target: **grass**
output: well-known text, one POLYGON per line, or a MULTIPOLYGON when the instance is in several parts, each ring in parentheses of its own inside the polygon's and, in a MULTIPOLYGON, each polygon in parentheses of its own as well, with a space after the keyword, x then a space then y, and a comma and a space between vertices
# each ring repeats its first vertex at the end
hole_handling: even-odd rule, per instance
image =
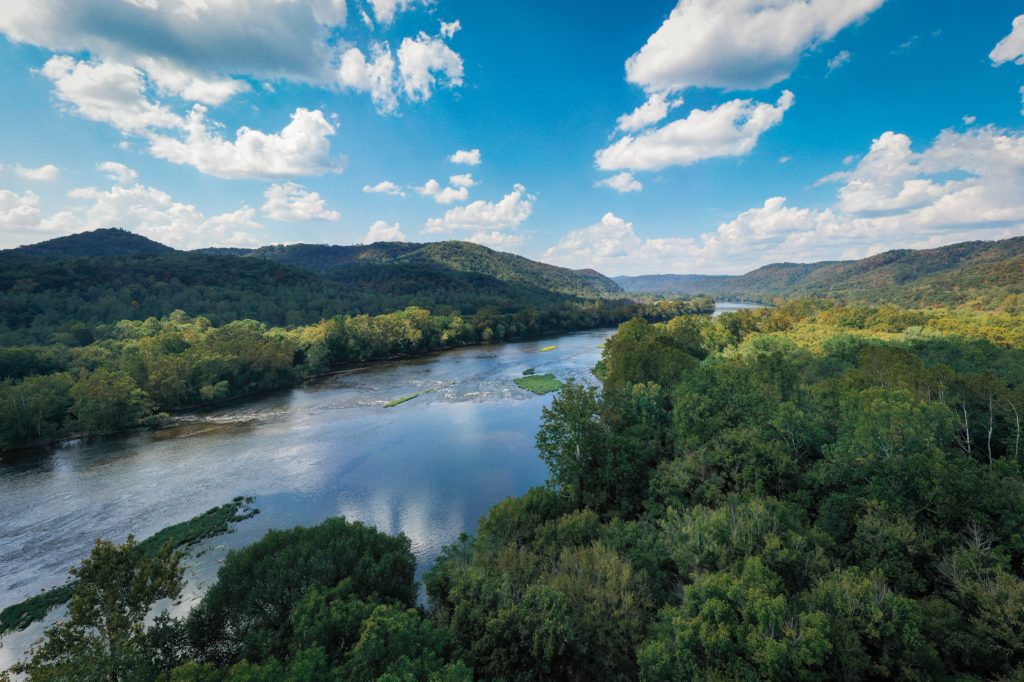
POLYGON ((550 345, 548 346, 540 347, 539 352, 546 352, 554 350, 559 346, 556 345, 550 345))
MULTIPOLYGON (((251 497, 236 497, 229 503, 212 509, 187 521, 164 528, 140 543, 147 555, 153 556, 168 544, 177 549, 188 548, 205 539, 229 532, 232 525, 255 515, 259 510, 250 506, 253 501, 251 497)), ((23 629, 32 623, 43 619, 50 610, 69 602, 77 583, 72 581, 61 586, 48 590, 0 611, 0 634, 23 629)))
POLYGON ((514 380, 517 386, 536 394, 541 395, 559 390, 564 385, 552 374, 546 374, 542 375, 531 375, 515 378, 514 380))
POLYGON ((390 408, 412 400, 418 397, 427 394, 432 393, 437 389, 430 389, 423 391, 395 399, 390 401, 383 406, 385 408, 390 408))

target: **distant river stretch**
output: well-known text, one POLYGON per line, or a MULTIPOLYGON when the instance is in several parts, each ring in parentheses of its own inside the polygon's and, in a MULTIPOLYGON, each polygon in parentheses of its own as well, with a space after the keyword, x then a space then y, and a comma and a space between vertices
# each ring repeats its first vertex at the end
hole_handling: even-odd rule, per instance
MULTIPOLYGON (((252 543, 269 529, 314 524, 334 515, 364 521, 386 532, 407 534, 421 570, 462 532, 474 532, 478 520, 494 503, 545 482, 546 470, 533 445, 542 407, 552 400, 521 391, 512 381, 526 369, 594 382, 590 370, 600 357, 600 346, 615 330, 603 329, 535 341, 458 349, 415 359, 377 364, 320 380, 311 385, 213 410, 179 417, 169 428, 29 454, 5 455, 0 461, 0 609, 62 582, 99 537, 122 541, 132 532, 141 539, 240 495, 253 495, 261 514, 238 525, 234 533, 205 542, 203 555, 190 561, 185 608, 199 596, 228 549, 252 543), (382 407, 388 400, 434 388, 433 392, 392 408, 382 407)), ((39 629, 10 637, 0 653, 0 671, 39 629)), ((720 303, 719 312, 748 305, 720 303)))

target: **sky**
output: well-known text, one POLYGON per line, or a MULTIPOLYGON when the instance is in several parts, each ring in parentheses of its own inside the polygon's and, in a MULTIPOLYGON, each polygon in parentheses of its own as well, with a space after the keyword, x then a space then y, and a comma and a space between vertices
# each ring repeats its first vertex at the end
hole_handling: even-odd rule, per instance
POLYGON ((633 3, 562 0, 4 0, 0 13, 0 249, 96 228, 120 226, 178 248, 463 239, 562 266, 597 269, 607 274, 740 273, 771 262, 860 258, 893 248, 915 248, 1024 235, 1024 3, 999 0, 649 0, 633 3))

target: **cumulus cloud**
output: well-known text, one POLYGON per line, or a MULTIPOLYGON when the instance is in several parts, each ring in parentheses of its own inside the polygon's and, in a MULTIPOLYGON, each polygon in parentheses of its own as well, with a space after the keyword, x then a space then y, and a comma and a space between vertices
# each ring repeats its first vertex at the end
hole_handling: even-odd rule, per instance
POLYGON ((603 170, 659 170, 672 165, 689 165, 708 158, 746 155, 752 150, 763 133, 781 122, 785 112, 793 105, 794 95, 786 89, 775 104, 755 102, 748 99, 736 99, 707 110, 693 109, 686 118, 675 120, 661 127, 635 135, 626 135, 596 154, 596 164, 603 170))
POLYGON ((684 102, 680 99, 669 100, 665 94, 656 92, 650 95, 646 101, 632 112, 621 116, 617 120, 617 130, 627 132, 636 131, 657 123, 664 119, 672 108, 678 107, 684 102))
POLYGON ((460 56, 448 46, 442 39, 429 36, 421 31, 416 38, 404 38, 398 50, 399 71, 406 96, 411 100, 421 102, 430 99, 433 91, 439 82, 444 86, 449 88, 461 86, 463 75, 463 62, 460 56))
POLYGON ((377 43, 371 49, 372 60, 368 60, 359 48, 353 47, 344 52, 338 71, 338 81, 341 86, 369 93, 379 111, 386 113, 394 111, 398 105, 398 98, 395 89, 395 60, 389 48, 385 44, 377 43))
POLYGON ((651 92, 680 90, 691 87, 711 87, 729 89, 761 89, 779 83, 789 75, 803 52, 829 40, 845 27, 862 19, 883 4, 884 0, 680 0, 670 15, 639 51, 626 61, 627 80, 651 92))
POLYGON ((134 183, 138 176, 137 172, 123 164, 116 162, 108 161, 98 164, 97 169, 105 174, 116 183, 120 185, 126 185, 134 183))
POLYGON ((262 212, 270 218, 274 220, 285 222, 335 221, 340 220, 341 214, 326 207, 326 201, 316 192, 310 191, 302 186, 292 182, 272 184, 264 193, 265 202, 262 207, 262 212))
POLYGON ((397 13, 405 11, 418 4, 426 5, 431 3, 433 0, 369 0, 369 3, 373 10, 374 16, 378 23, 385 25, 392 23, 397 13))
POLYGON ((134 67, 118 63, 98 61, 80 61, 68 56, 54 56, 47 61, 41 71, 53 83, 55 96, 79 115, 90 120, 109 124, 126 133, 140 133, 151 128, 177 128, 184 124, 183 119, 166 106, 150 100, 146 94, 146 86, 143 73, 134 67))
POLYGON ((59 175, 59 171, 58 167, 52 164, 47 164, 39 167, 25 167, 20 165, 16 166, 16 172, 19 176, 29 180, 47 182, 55 181, 59 175))
POLYGON ((828 74, 830 74, 850 61, 853 55, 847 50, 842 50, 829 60, 827 63, 828 74))
POLYGON ((38 227, 40 220, 39 196, 30 190, 22 194, 4 189, 0 189, 0 227, 4 232, 5 236, 11 232, 34 228, 38 227))
POLYGON ((219 105, 236 95, 251 90, 250 84, 242 80, 212 76, 205 77, 182 68, 165 58, 141 57, 135 61, 162 93, 179 97, 183 99, 213 106, 219 105))
POLYGON ((329 82, 334 54, 330 41, 332 30, 345 24, 345 0, 248 0, 242 3, 225 0, 194 2, 190 0, 110 2, 106 0, 34 0, 30 2, 5 2, 0 9, 0 31, 14 42, 26 43, 61 52, 87 52, 100 58, 147 69, 154 68, 153 76, 176 94, 209 103, 224 96, 224 88, 236 90, 245 86, 227 84, 229 74, 243 74, 266 80, 285 79, 323 84, 329 82))
POLYGON ((443 38, 450 39, 461 29, 461 23, 458 19, 451 22, 441 22, 440 34, 443 38))
POLYGON ((479 232, 469 237, 466 241, 478 244, 499 250, 507 250, 522 246, 524 239, 522 235, 505 233, 498 231, 493 231, 489 232, 479 232))
POLYGON ((469 195, 469 188, 476 184, 469 172, 465 174, 454 175, 449 178, 449 186, 443 187, 433 178, 429 179, 423 186, 415 188, 416 192, 423 196, 432 197, 438 204, 448 204, 467 200, 469 195))
POLYGON ((470 150, 458 150, 449 157, 450 162, 457 164, 475 166, 481 164, 481 153, 479 149, 475 148, 470 150))
POLYGON ((367 234, 362 241, 363 244, 371 244, 377 242, 404 242, 408 241, 406 236, 400 229, 400 224, 397 222, 391 224, 383 220, 378 220, 371 225, 367 234))
POLYGON ((193 205, 175 201, 166 192, 139 184, 118 183, 108 189, 81 187, 69 191, 70 206, 44 217, 40 208, 38 196, 30 192, 20 195, 0 189, 0 243, 7 246, 99 227, 117 226, 137 232, 167 244, 181 248, 194 248, 204 246, 250 246, 258 243, 252 231, 263 227, 255 218, 255 211, 249 207, 209 217, 193 205))
POLYGON ((526 220, 531 215, 535 197, 526 193, 524 185, 516 184, 511 192, 495 203, 478 200, 466 205, 453 208, 446 212, 443 217, 429 219, 425 225, 427 233, 440 233, 461 230, 474 230, 481 231, 514 228, 526 220))
MULTIPOLYGON (((403 91, 411 101, 428 101, 436 88, 462 85, 463 59, 443 42, 461 27, 458 21, 440 23, 440 38, 421 33, 403 39, 397 56, 386 43, 372 43, 362 50, 344 37, 347 0, 122 0, 37 0, 0 3, 0 33, 13 42, 25 43, 65 54, 53 57, 41 71, 54 83, 55 95, 75 113, 134 134, 155 128, 176 128, 183 124, 168 97, 215 107, 252 88, 251 82, 262 82, 263 89, 272 89, 271 83, 282 80, 325 87, 341 87, 368 93, 381 113, 393 112, 403 91), (91 55, 87 62, 66 54, 91 55)), ((389 23, 397 12, 431 3, 427 0, 372 0, 378 22, 389 23)))
POLYGON ((639 191, 643 190, 643 186, 630 172, 624 171, 596 182, 594 186, 605 186, 613 189, 620 193, 625 193, 639 191))
POLYGON ((201 172, 223 178, 282 178, 322 174, 341 171, 338 163, 330 157, 330 138, 335 132, 335 127, 327 121, 322 112, 299 108, 292 114, 290 123, 276 133, 266 133, 246 127, 237 129, 234 141, 226 139, 213 129, 206 119, 206 108, 196 104, 186 119, 184 139, 173 136, 153 134, 149 139, 149 150, 152 155, 177 164, 191 165, 201 172))
POLYGON ((1019 65, 1024 65, 1024 14, 1013 19, 1011 32, 998 43, 988 55, 995 66, 1011 61, 1019 65))
MULTIPOLYGON (((397 109, 400 93, 413 102, 428 101, 437 87, 455 88, 462 85, 463 65, 461 57, 448 46, 442 38, 429 36, 422 31, 414 38, 404 38, 395 55, 387 43, 379 42, 372 46, 369 60, 359 47, 351 47, 343 53, 337 72, 337 81, 343 87, 368 93, 381 113, 391 113, 397 109)), ((442 35, 446 25, 442 23, 442 35)))
POLYGON ((626 220, 607 213, 599 223, 570 232, 543 255, 546 261, 572 267, 594 267, 610 273, 637 274, 646 272, 739 273, 770 262, 858 258, 892 248, 925 248, 972 239, 995 239, 1024 234, 1024 200, 1017 189, 1024 184, 1024 134, 986 126, 963 131, 945 130, 925 150, 916 153, 908 136, 890 131, 880 135, 852 169, 832 174, 828 181, 839 183, 834 205, 821 210, 789 206, 784 197, 773 197, 696 237, 641 238, 626 220))
POLYGON ((397 184, 389 180, 385 180, 373 185, 368 184, 363 186, 362 191, 365 193, 380 193, 395 196, 405 197, 405 194, 397 184))

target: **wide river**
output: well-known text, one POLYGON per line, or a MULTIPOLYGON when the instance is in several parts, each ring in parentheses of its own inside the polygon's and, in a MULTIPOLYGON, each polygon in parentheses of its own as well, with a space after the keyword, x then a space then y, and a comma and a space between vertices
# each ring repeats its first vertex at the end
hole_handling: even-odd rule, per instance
MULTIPOLYGON (((86 556, 97 537, 123 541, 131 532, 141 539, 240 495, 253 496, 261 514, 236 526, 234 532, 202 543, 189 561, 188 584, 181 609, 189 608, 213 577, 227 550, 252 543, 269 529, 315 524, 334 515, 365 522, 385 532, 407 534, 420 569, 428 567, 443 546, 475 528, 478 520, 498 501, 544 483, 547 472, 533 445, 542 409, 552 398, 521 391, 512 381, 526 369, 594 382, 591 369, 600 357, 602 343, 614 330, 602 329, 534 341, 458 349, 409 360, 382 363, 328 377, 308 385, 208 411, 179 416, 169 428, 85 443, 76 442, 53 450, 0 456, 0 609, 65 581, 68 570, 86 556), (434 391, 387 410, 382 406, 391 399, 430 389, 434 391)), ((42 629, 35 627, 7 637, 0 651, 0 671, 9 666, 42 629)), ((740 305, 720 304, 718 313, 740 305)))

